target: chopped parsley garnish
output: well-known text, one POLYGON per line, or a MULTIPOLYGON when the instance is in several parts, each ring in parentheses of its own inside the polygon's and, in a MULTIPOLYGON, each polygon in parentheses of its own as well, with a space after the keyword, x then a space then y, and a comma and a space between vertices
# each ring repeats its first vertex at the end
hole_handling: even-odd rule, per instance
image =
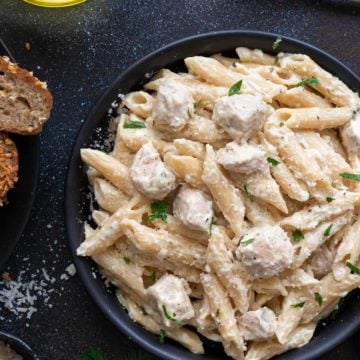
POLYGON ((315 292, 314 294, 315 300, 319 305, 320 306, 322 305, 323 301, 323 299, 320 293, 319 292, 315 292))
POLYGON ((159 341, 160 343, 164 343, 165 341, 165 339, 167 336, 166 330, 162 329, 160 329, 160 332, 159 337, 160 335, 159 341))
POLYGON ((343 304, 345 300, 344 298, 341 298, 337 304, 335 308, 330 315, 330 319, 333 320, 335 320, 337 317, 343 304))
POLYGON ((141 121, 128 121, 130 122, 125 122, 123 126, 123 128, 133 128, 131 129, 138 128, 146 128, 146 123, 141 121))
POLYGON ((353 180, 360 181, 360 174, 344 173, 340 173, 339 175, 344 178, 351 180, 353 180))
POLYGON ((131 262, 131 259, 128 257, 127 256, 123 256, 123 259, 127 265, 128 264, 131 262))
POLYGON ((199 101, 195 102, 194 105, 195 110, 201 107, 202 105, 202 103, 200 99, 199 101))
POLYGON ((74 360, 109 360, 109 359, 108 355, 97 350, 94 349, 89 352, 79 355, 74 358, 74 360))
POLYGON ((164 314, 167 319, 174 322, 181 327, 182 326, 184 325, 181 321, 170 315, 167 311, 167 309, 165 305, 162 305, 162 309, 164 314))
POLYGON ((304 236, 300 230, 296 229, 295 231, 294 229, 292 236, 293 234, 293 241, 297 243, 298 242, 299 242, 304 239, 304 236))
POLYGON ((276 55, 274 61, 274 65, 278 65, 279 63, 279 55, 276 55))
POLYGON ((242 85, 242 80, 241 80, 237 82, 233 85, 232 85, 230 89, 229 88, 228 96, 231 96, 239 93, 242 85))
POLYGON ((291 305, 291 307, 296 308, 301 308, 305 305, 305 301, 297 303, 291 305))
POLYGON ((313 86, 319 85, 320 83, 318 79, 316 77, 312 76, 311 78, 300 81, 296 86, 302 86, 306 85, 313 86))
POLYGON ((280 127, 283 127, 285 125, 284 122, 281 121, 279 124, 280 127))
POLYGON ((331 231, 331 229, 333 225, 334 224, 330 224, 325 230, 324 232, 324 236, 329 236, 331 231))
POLYGON ((190 109, 188 107, 187 114, 188 112, 188 117, 191 118, 192 116, 190 109))
POLYGON ((156 280, 156 273, 155 272, 147 276, 149 280, 151 280, 153 282, 157 281, 156 280))
POLYGON ((212 233, 212 229, 214 221, 214 220, 212 217, 211 223, 209 229, 209 234, 211 237, 212 233))
POLYGON ((334 200, 336 200, 334 198, 330 197, 326 197, 326 201, 329 203, 330 203, 334 200))
POLYGON ((280 161, 277 160, 271 157, 269 157, 268 156, 267 161, 274 166, 278 166, 276 165, 280 164, 280 161))
POLYGON ((254 199, 253 200, 253 196, 248 190, 247 185, 244 185, 244 191, 246 195, 250 200, 252 203, 254 199))
POLYGON ((167 220, 167 209, 169 208, 169 204, 165 202, 160 201, 156 201, 151 204, 151 214, 149 217, 149 221, 153 221, 156 219, 160 219, 164 222, 168 221, 167 220))
POLYGON ((125 360, 154 360, 154 357, 148 353, 141 349, 137 349, 139 350, 133 350, 128 353, 125 358, 125 360))
POLYGON ((240 243, 244 245, 248 245, 252 243, 255 239, 256 238, 252 238, 245 240, 241 240, 240 243))
POLYGON ((353 274, 355 274, 360 275, 360 268, 351 263, 352 262, 347 261, 346 264, 346 266, 350 269, 353 274))
POLYGON ((281 42, 282 42, 282 38, 278 36, 274 42, 273 41, 272 47, 273 51, 277 51, 281 42))

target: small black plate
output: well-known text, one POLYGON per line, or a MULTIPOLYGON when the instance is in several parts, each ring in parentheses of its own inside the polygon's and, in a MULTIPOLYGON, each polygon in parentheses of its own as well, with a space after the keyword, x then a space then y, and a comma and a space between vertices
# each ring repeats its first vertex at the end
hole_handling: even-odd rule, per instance
MULTIPOLYGON (((261 49, 268 53, 272 53, 272 45, 278 34, 267 33, 254 31, 225 31, 211 33, 190 37, 171 44, 147 56, 130 67, 115 80, 99 100, 90 113, 79 134, 72 153, 67 175, 65 203, 65 219, 70 246, 78 272, 90 295, 103 312, 118 328, 140 345, 159 357, 168 360, 217 360, 225 357, 221 347, 213 342, 205 340, 204 344, 206 355, 194 355, 179 345, 169 341, 160 345, 158 337, 153 335, 131 320, 124 309, 120 306, 113 293, 106 290, 102 281, 99 276, 94 279, 94 263, 88 259, 77 257, 76 250, 83 240, 83 223, 88 220, 89 210, 88 186, 85 172, 80 157, 80 148, 93 145, 100 128, 106 128, 108 119, 107 112, 119 93, 125 94, 135 89, 148 80, 147 75, 164 67, 177 71, 182 70, 182 59, 189 56, 200 55, 208 55, 220 52, 232 51, 239 46, 261 49)), ((329 351, 360 328, 360 302, 359 289, 348 295, 336 320, 322 321, 319 325, 314 337, 308 344, 299 349, 291 351, 277 357, 278 360, 312 360, 329 351)), ((350 70, 335 58, 319 49, 300 41, 282 35, 281 51, 307 54, 321 66, 344 81, 351 88, 356 91, 360 91, 360 79, 350 70)))
POLYGON ((15 352, 23 357, 23 360, 40 360, 33 350, 23 341, 15 336, 2 332, 0 332, 0 341, 3 341, 4 343, 9 345, 15 352))
MULTIPOLYGON (((16 143, 19 155, 19 179, 14 188, 8 194, 8 204, 0 208, 0 271, 2 271, 11 253, 19 239, 28 221, 35 196, 39 172, 39 166, 40 144, 38 136, 30 136, 10 135, 11 139, 16 143)), ((2 40, 0 38, 0 56, 7 55, 13 62, 14 59, 2 40)))

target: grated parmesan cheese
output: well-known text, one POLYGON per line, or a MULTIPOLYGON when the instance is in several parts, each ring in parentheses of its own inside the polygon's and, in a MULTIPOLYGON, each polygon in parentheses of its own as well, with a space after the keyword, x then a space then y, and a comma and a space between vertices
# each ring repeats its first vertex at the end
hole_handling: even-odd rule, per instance
POLYGON ((49 275, 44 268, 36 274, 41 278, 32 277, 30 281, 24 283, 23 278, 25 271, 20 272, 16 280, 4 281, 0 281, 0 304, 4 305, 0 308, 0 320, 6 319, 2 315, 6 310, 9 311, 15 315, 20 319, 25 318, 29 320, 36 311, 37 313, 37 303, 47 306, 50 299, 50 295, 53 289, 49 289, 49 285, 53 284, 57 280, 49 275))
MULTIPOLYGON (((28 281, 23 280, 25 279, 27 272, 23 270, 19 274, 17 279, 12 279, 9 274, 5 273, 2 276, 0 283, 0 321, 6 320, 6 312, 10 312, 15 315, 17 319, 21 319, 25 318, 29 320, 31 319, 32 315, 38 311, 38 305, 44 306, 51 309, 53 306, 50 301, 51 299, 51 294, 56 290, 50 287, 56 282, 56 278, 50 275, 44 267, 37 270, 36 274, 31 274, 31 279, 28 281)), ((73 263, 65 268, 65 273, 60 276, 60 280, 67 280, 76 274, 76 269, 73 263)), ((3 359, 0 351, 0 360, 4 360, 3 359)))

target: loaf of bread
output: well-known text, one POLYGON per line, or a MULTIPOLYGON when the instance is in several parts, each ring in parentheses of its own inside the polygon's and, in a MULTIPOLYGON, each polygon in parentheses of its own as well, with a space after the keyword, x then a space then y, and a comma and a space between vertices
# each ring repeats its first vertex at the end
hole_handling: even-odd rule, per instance
POLYGON ((16 146, 13 141, 9 138, 7 134, 0 132, 0 208, 4 203, 8 192, 14 185, 18 179, 17 172, 18 174, 18 154, 16 146))
POLYGON ((42 129, 44 123, 48 120, 52 106, 52 96, 48 90, 46 84, 38 79, 30 72, 18 66, 5 57, 0 57, 0 131, 5 131, 25 135, 34 135, 39 133, 42 129))

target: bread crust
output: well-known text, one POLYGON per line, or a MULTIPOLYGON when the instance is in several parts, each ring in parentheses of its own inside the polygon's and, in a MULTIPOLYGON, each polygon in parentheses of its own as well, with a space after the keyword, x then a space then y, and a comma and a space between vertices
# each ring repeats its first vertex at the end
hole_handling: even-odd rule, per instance
POLYGON ((13 188, 18 179, 18 152, 15 143, 10 139, 6 133, 0 132, 0 207, 4 204, 8 191, 13 188))
POLYGON ((44 117, 46 117, 46 120, 36 125, 39 125, 30 130, 25 131, 21 129, 8 128, 4 125, 0 126, 0 131, 8 131, 19 134, 24 135, 35 135, 41 132, 43 124, 49 118, 53 103, 53 99, 51 94, 47 88, 47 84, 41 81, 30 72, 11 62, 9 58, 5 57, 0 57, 0 73, 2 72, 6 74, 10 77, 24 82, 35 89, 37 92, 41 94, 44 100, 45 108, 45 112, 44 117))

